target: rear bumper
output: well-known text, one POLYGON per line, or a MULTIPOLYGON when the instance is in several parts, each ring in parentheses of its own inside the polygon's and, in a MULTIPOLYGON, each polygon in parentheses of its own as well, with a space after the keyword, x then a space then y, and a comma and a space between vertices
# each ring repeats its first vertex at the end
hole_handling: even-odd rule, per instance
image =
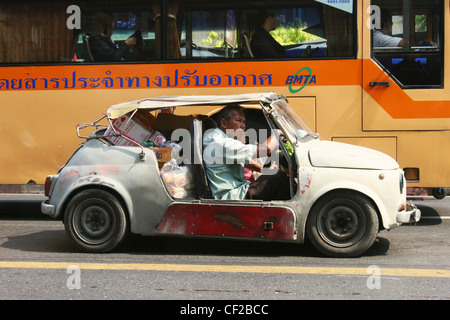
POLYGON ((417 222, 420 220, 421 216, 421 211, 413 204, 407 204, 407 206, 406 210, 401 212, 397 213, 396 220, 399 223, 406 223, 417 222))
POLYGON ((51 217, 55 217, 55 206, 50 204, 49 205, 49 200, 44 200, 41 204, 41 211, 42 213, 47 215, 51 217))

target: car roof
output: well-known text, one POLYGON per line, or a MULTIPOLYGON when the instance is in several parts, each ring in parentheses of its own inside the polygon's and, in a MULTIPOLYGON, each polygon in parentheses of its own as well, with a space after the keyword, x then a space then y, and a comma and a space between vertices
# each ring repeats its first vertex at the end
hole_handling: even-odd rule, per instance
POLYGON ((263 93, 254 93, 230 95, 207 95, 185 96, 164 96, 149 98, 127 102, 116 104, 109 107, 106 115, 113 120, 137 109, 144 109, 151 110, 163 108, 184 106, 205 105, 223 105, 233 103, 257 103, 261 102, 266 103, 270 103, 276 100, 282 99, 286 100, 286 98, 274 92, 267 92, 263 93))

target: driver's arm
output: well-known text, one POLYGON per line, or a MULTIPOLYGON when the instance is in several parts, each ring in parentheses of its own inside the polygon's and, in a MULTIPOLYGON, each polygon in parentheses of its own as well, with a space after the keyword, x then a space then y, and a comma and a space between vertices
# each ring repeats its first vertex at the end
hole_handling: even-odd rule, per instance
POLYGON ((257 144, 257 148, 255 154, 253 155, 253 159, 258 158, 264 156, 270 156, 273 151, 278 145, 278 137, 279 136, 283 135, 282 131, 278 129, 277 132, 278 132, 278 136, 273 132, 271 135, 265 142, 261 144, 257 144))

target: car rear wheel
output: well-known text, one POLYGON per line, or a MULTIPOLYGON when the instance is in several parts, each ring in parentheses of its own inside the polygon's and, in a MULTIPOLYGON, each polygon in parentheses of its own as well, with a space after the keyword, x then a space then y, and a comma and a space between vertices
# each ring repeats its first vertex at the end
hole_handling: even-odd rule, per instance
POLYGON ((361 255, 371 247, 375 240, 378 232, 379 223, 376 210, 372 203, 366 198, 360 194, 347 191, 339 191, 327 195, 321 198, 313 207, 308 218, 306 233, 308 239, 319 251, 328 256, 337 257, 353 257, 361 255))
POLYGON ((70 201, 65 212, 64 221, 66 231, 68 235, 77 247, 86 252, 109 252, 116 248, 125 238, 128 232, 128 225, 126 215, 120 201, 112 194, 106 191, 97 189, 90 189, 82 191, 74 196, 70 201))

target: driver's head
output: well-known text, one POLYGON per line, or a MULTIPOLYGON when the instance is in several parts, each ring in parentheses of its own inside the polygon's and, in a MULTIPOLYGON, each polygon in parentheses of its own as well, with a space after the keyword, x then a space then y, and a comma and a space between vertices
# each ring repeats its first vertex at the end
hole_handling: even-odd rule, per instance
POLYGON ((230 104, 223 108, 218 114, 216 120, 219 128, 223 131, 229 136, 233 138, 239 137, 245 133, 246 125, 246 118, 244 112, 244 108, 237 104, 230 104))

